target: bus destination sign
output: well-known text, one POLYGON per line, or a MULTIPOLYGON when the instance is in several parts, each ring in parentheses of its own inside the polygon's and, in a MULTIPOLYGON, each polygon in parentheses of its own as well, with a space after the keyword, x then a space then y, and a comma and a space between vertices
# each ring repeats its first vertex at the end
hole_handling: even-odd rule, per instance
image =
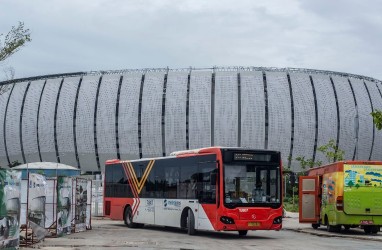
POLYGON ((271 155, 269 154, 260 154, 242 153, 234 153, 233 158, 234 161, 260 161, 269 162, 271 158, 271 155))

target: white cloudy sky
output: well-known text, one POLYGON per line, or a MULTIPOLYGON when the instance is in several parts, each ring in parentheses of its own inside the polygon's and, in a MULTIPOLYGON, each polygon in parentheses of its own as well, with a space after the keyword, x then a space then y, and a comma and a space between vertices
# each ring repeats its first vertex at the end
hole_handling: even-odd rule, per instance
POLYGON ((6 33, 21 20, 31 31, 33 41, 7 61, 2 63, 0 67, 14 67, 17 78, 49 74, 96 70, 109 70, 160 67, 181 68, 185 67, 240 66, 263 66, 308 68, 338 71, 369 76, 382 80, 382 1, 378 0, 203 0, 38 0, 0 0, 0 33, 6 33))

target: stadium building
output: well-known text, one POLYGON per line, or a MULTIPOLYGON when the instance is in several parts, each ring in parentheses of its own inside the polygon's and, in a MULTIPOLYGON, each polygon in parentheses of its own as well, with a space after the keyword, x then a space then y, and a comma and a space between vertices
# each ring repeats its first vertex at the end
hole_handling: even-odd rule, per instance
POLYGON ((22 163, 37 162, 57 162, 77 167, 85 172, 101 172, 107 159, 132 159, 165 156, 174 151, 204 147, 213 145, 281 150, 284 165, 298 171, 300 166, 294 159, 298 156, 326 162, 325 157, 316 149, 331 139, 345 152, 345 159, 382 160, 382 132, 375 129, 370 113, 376 109, 382 110, 382 82, 369 77, 336 72, 304 69, 280 68, 232 67, 233 68, 187 69, 155 69, 88 72, 42 76, 1 82, 0 107, 0 166, 4 167, 15 161, 22 163))

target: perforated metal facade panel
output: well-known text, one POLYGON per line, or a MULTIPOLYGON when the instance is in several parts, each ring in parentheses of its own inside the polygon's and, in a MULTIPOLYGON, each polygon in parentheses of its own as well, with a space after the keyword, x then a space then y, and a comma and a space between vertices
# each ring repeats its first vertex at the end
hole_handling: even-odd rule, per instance
POLYGON ((290 153, 291 135, 291 101, 289 87, 286 72, 266 72, 267 85, 268 99, 269 121, 268 149, 275 150, 280 150, 283 162, 286 163, 288 157, 290 153))
MULTIPOLYGON (((368 89, 372 102, 372 103, 374 110, 379 109, 377 110, 382 110, 382 98, 380 94, 376 85, 376 83, 368 81, 365 81, 367 89, 368 89)), ((379 160, 381 159, 382 147, 382 130, 380 130, 374 129, 374 143, 373 150, 371 156, 371 160, 379 160)), ((359 136, 362 137, 361 130, 359 136)))
POLYGON ((148 72, 145 76, 142 99, 141 127, 142 143, 142 154, 143 158, 163 156, 162 141, 162 100, 163 96, 164 72, 148 72))
MULTIPOLYGON (((312 74, 312 77, 315 90, 317 103, 318 121, 318 128, 317 147, 327 144, 333 138, 336 142, 337 136, 337 110, 335 96, 333 88, 330 79, 328 75, 312 74)), ((327 163, 326 157, 320 152, 316 151, 316 156, 315 160, 323 163, 327 163)))
POLYGON ((62 80, 60 77, 56 79, 49 79, 46 84, 42 95, 39 114, 38 121, 38 133, 40 149, 42 161, 53 162, 57 162, 56 152, 55 152, 54 129, 54 122, 56 103, 60 84, 62 80))
POLYGON ((116 129, 115 125, 116 109, 117 98, 120 76, 119 74, 113 74, 111 75, 105 75, 102 80, 100 87, 98 100, 97 111, 97 125, 96 123, 98 152, 101 169, 104 169, 105 161, 111 159, 117 159, 116 136, 116 129))
POLYGON ((264 90, 263 77, 262 72, 252 72, 244 71, 240 73, 241 97, 241 147, 258 148, 264 148, 265 132, 265 107, 264 90))
POLYGON ((236 147, 238 146, 238 77, 237 72, 222 72, 218 71, 220 72, 216 72, 215 79, 215 98, 214 113, 215 111, 214 120, 214 144, 219 146, 236 147))
MULTIPOLYGON (((22 148, 27 162, 40 161, 38 148, 40 144, 42 160, 57 162, 56 146, 61 163, 77 166, 75 151, 77 147, 80 166, 83 171, 99 171, 96 155, 98 153, 101 168, 105 159, 116 158, 119 151, 121 159, 136 159, 140 157, 156 157, 178 150, 206 147, 213 145, 230 146, 240 146, 260 149, 265 147, 281 151, 285 166, 291 150, 292 124, 291 98, 287 75, 289 71, 294 108, 293 158, 302 155, 307 159, 312 157, 315 143, 315 107, 313 90, 309 77, 312 76, 317 104, 317 146, 327 144, 330 139, 336 140, 339 131, 339 147, 346 151, 345 159, 352 159, 355 147, 354 124, 356 98, 359 117, 358 159, 368 159, 371 150, 371 160, 377 160, 382 158, 382 132, 374 129, 370 113, 372 108, 382 110, 382 85, 380 81, 365 77, 332 72, 310 70, 263 68, 216 68, 210 69, 174 70, 152 69, 143 77, 143 71, 119 71, 103 73, 99 72, 84 73, 80 89, 78 90, 81 75, 75 77, 65 76, 56 108, 58 93, 62 78, 43 77, 37 81, 32 81, 25 96, 24 110, 21 123, 20 111, 28 79, 17 81, 9 102, 6 118, 5 111, 11 89, 0 95, 0 134, 3 138, 0 142, 0 166, 8 166, 4 143, 4 134, 7 141, 7 150, 10 160, 23 162, 21 151, 22 148), (337 108, 335 94, 330 78, 332 77, 338 97, 339 113, 341 124, 337 119, 337 108), (120 75, 124 77, 120 90, 118 110, 116 106, 120 75), (267 97, 264 92, 263 70, 266 74, 267 97), (101 75, 103 80, 100 85, 96 110, 95 110, 98 86, 101 75), (74 106, 78 89, 77 107, 74 106), (77 109, 75 122, 73 113, 77 109), (56 132, 54 129, 56 114, 56 132), (41 95, 41 105, 38 109, 41 95), (42 92, 46 80, 47 84, 42 92)), ((326 158, 317 151, 315 160, 326 162, 326 158)), ((298 170, 298 164, 292 161, 292 169, 298 170)))
POLYGON ((189 110, 189 145, 190 149, 205 147, 211 146, 211 81, 212 77, 211 72, 205 71, 191 72, 190 85, 190 94, 189 101, 190 99, 189 110))
POLYGON ((79 92, 77 104, 76 129, 77 146, 78 154, 81 170, 86 171, 97 171, 98 169, 95 152, 94 135, 94 120, 95 102, 97 90, 98 85, 100 76, 84 76, 79 92))
POLYGON ((22 82, 15 85, 9 100, 8 109, 6 116, 6 129, 5 127, 6 133, 5 133, 7 144, 7 148, 10 162, 17 161, 23 164, 22 157, 20 139, 20 117, 21 113, 22 103, 26 89, 28 85, 28 82, 22 82))
POLYGON ((370 153, 372 149, 373 129, 373 125, 374 127, 372 116, 369 114, 372 112, 370 100, 366 89, 363 80, 357 79, 350 79, 355 96, 357 104, 358 110, 359 127, 359 131, 362 131, 362 136, 360 136, 358 131, 358 143, 356 144, 357 148, 357 153, 356 151, 355 159, 364 160, 369 160, 370 153))
POLYGON ((303 156, 307 159, 312 159, 314 151, 315 135, 316 130, 315 127, 316 124, 315 119, 315 107, 313 91, 309 76, 308 74, 302 73, 290 73, 290 79, 292 88, 292 92, 294 105, 294 135, 292 160, 292 170, 299 170, 300 166, 298 162, 294 160, 296 157, 303 156))
POLYGON ((5 131, 4 130, 4 123, 6 107, 11 90, 13 86, 13 84, 9 84, 5 86, 2 86, 2 92, 0 95, 0 166, 4 167, 8 166, 9 163, 7 159, 6 154, 4 142, 4 138, 3 136, 5 131))
POLYGON ((142 73, 133 73, 129 74, 123 74, 123 80, 120 92, 119 111, 118 131, 119 141, 119 148, 121 159, 138 159, 139 157, 138 127, 138 119, 139 101, 140 89, 142 77, 142 73))
POLYGON ((166 95, 165 116, 165 144, 166 146, 165 151, 167 156, 174 151, 183 150, 187 150, 186 139, 186 110, 187 94, 188 72, 169 72, 167 79, 166 95))
POLYGON ((353 157, 355 146, 354 121, 355 115, 355 104, 353 95, 347 78, 342 77, 338 76, 332 76, 333 81, 336 89, 338 102, 339 106, 340 120, 340 129, 339 144, 339 148, 345 151, 345 159, 352 159, 353 157))
POLYGON ((37 131, 37 119, 38 107, 42 90, 45 82, 45 80, 32 81, 29 88, 25 98, 22 125, 22 130, 23 140, 22 140, 25 158, 26 158, 26 162, 39 162, 40 160, 38 152, 37 131))
POLYGON ((73 128, 74 110, 75 100, 79 83, 80 81, 80 77, 72 77, 70 78, 65 78, 60 93, 57 110, 56 131, 58 151, 59 152, 60 162, 71 166, 78 167, 75 153, 74 140, 74 132, 73 128))

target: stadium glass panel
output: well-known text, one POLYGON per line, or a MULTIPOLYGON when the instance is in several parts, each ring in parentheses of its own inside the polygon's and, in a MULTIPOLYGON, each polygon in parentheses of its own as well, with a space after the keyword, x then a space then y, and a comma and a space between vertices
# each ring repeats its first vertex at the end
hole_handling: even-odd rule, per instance
MULTIPOLYGON (((328 75, 312 74, 312 78, 315 90, 317 103, 318 123, 317 147, 327 144, 331 140, 337 141, 337 126, 338 122, 337 115, 337 109, 335 95, 334 90, 328 75)), ((328 162, 324 154, 316 150, 316 154, 315 161, 320 161, 324 164, 328 162)))
POLYGON ((357 149, 355 159, 364 160, 368 160, 372 149, 373 137, 373 119, 370 114, 372 110, 369 96, 365 87, 363 80, 357 79, 350 79, 356 100, 357 104, 358 114, 358 137, 356 140, 356 145, 357 149), (362 136, 359 135, 359 131, 362 131, 362 136))
POLYGON ((102 171, 104 169, 105 161, 111 159, 117 159, 116 136, 116 108, 120 76, 119 74, 111 74, 109 75, 104 75, 100 86, 98 98, 97 110, 96 129, 97 137, 98 153, 100 165, 102 171))
POLYGON ((268 149, 273 150, 280 150, 284 164, 288 162, 288 157, 290 153, 291 141, 291 125, 292 120, 291 107, 291 100, 289 86, 287 78, 287 74, 284 72, 266 72, 267 87, 268 99, 269 121, 268 146, 268 149))
POLYGON ((163 96, 164 72, 148 72, 145 76, 142 98, 141 123, 141 131, 142 153, 142 157, 146 158, 153 157, 158 157, 163 155, 162 142, 162 106, 163 96))
POLYGON ((265 134, 265 105, 264 90, 263 75, 261 71, 240 71, 241 103, 241 147, 258 148, 264 148, 265 134))
POLYGON ((212 73, 209 71, 192 71, 190 78, 190 94, 189 101, 190 99, 189 110, 189 144, 190 149, 197 148, 207 147, 211 146, 211 93, 212 73))
POLYGON ((96 159, 95 149, 94 134, 94 121, 95 103, 97 90, 100 76, 99 75, 89 76, 84 76, 81 85, 78 96, 77 104, 76 125, 76 138, 78 154, 81 170, 86 171, 97 171, 98 167, 96 159))
POLYGON ((123 81, 121 86, 119 104, 118 126, 119 148, 121 159, 130 160, 139 158, 138 124, 139 99, 142 77, 142 73, 127 73, 123 75, 123 81))
POLYGON ((21 112, 24 95, 28 85, 28 82, 22 82, 15 85, 9 100, 7 112, 6 117, 6 123, 5 127, 6 133, 5 132, 6 140, 6 144, 10 162, 16 161, 20 163, 24 163, 22 156, 20 140, 20 132, 21 112))
POLYGON ((169 71, 167 79, 166 93, 165 112, 165 151, 167 156, 174 151, 183 150, 187 149, 186 136, 186 116, 187 94, 188 72, 173 72, 169 71))
POLYGON ((54 126, 55 112, 58 93, 62 78, 57 78, 53 79, 48 79, 46 83, 42 94, 40 107, 38 121, 38 135, 41 155, 42 161, 49 162, 57 162, 57 158, 55 149, 54 132, 54 126))
POLYGON ((58 150, 61 163, 76 167, 78 166, 75 153, 74 140, 74 131, 73 127, 74 111, 75 100, 79 83, 80 81, 80 77, 70 77, 65 79, 61 88, 60 94, 58 102, 57 113, 56 127, 57 141, 58 150))
POLYGON ((238 147, 238 77, 237 72, 231 72, 217 71, 215 77, 215 94, 214 117, 214 144, 216 145, 230 147, 238 147))

